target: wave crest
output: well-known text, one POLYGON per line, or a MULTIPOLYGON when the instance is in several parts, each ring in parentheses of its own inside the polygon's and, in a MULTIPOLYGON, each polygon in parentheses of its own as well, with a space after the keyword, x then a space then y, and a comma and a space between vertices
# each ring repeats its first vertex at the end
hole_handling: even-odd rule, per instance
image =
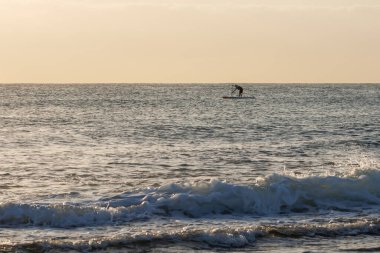
POLYGON ((367 207, 380 206, 380 172, 376 170, 361 170, 346 176, 330 176, 322 177, 318 176, 299 178, 275 174, 263 178, 259 178, 255 184, 251 186, 234 185, 214 179, 208 182, 177 184, 169 184, 145 193, 133 194, 128 193, 109 199, 109 205, 114 207, 127 206, 140 206, 144 205, 155 214, 170 215, 184 215, 190 217, 200 217, 205 215, 222 214, 242 214, 269 215, 282 213, 315 211, 323 209, 330 210, 353 211, 367 207))
POLYGON ((318 176, 299 178, 275 174, 259 179, 251 186, 231 184, 214 179, 208 182, 176 184, 170 184, 157 188, 151 188, 139 192, 125 193, 109 198, 103 198, 96 202, 83 204, 30 204, 8 203, 0 204, 0 226, 39 226, 62 227, 94 226, 109 224, 118 224, 140 220, 153 219, 157 217, 188 217, 192 218, 207 217, 218 217, 222 215, 237 215, 241 217, 245 215, 263 216, 304 212, 313 212, 323 210, 333 210, 349 212, 360 212, 364 209, 377 211, 380 207, 380 170, 360 170, 345 176, 330 176, 322 177, 318 176))

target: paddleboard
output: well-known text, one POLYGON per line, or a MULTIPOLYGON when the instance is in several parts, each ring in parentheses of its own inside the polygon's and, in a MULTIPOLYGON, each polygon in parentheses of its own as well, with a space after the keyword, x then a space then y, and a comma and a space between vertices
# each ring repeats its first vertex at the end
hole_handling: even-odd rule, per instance
POLYGON ((255 97, 244 97, 230 96, 223 96, 223 99, 255 99, 255 97))

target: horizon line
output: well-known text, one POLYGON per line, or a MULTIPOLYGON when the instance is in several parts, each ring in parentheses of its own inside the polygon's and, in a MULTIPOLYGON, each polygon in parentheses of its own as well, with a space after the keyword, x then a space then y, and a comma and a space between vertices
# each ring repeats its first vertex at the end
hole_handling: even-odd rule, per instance
POLYGON ((107 84, 126 85, 145 85, 160 84, 179 85, 202 84, 242 84, 253 85, 262 84, 266 85, 277 84, 291 85, 304 84, 358 84, 380 84, 380 82, 0 82, 0 85, 23 85, 21 84, 30 85, 34 85, 38 84, 45 85, 87 85, 107 84))

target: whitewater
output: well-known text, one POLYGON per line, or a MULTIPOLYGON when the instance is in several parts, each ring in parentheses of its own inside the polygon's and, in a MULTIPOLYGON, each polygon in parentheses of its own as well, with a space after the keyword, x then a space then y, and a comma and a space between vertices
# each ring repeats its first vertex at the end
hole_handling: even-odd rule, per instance
POLYGON ((380 105, 380 84, 241 84, 244 88, 244 95, 256 97, 248 100, 225 100, 221 97, 230 95, 231 84, 1 84, 0 92, 0 252, 221 252, 375 252, 380 250, 380 105))

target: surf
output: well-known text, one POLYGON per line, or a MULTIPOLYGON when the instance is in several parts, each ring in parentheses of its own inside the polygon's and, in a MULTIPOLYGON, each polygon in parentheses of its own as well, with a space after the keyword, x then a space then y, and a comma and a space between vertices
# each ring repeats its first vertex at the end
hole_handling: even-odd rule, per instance
POLYGON ((161 218, 219 218, 227 215, 231 217, 258 216, 256 217, 276 216, 285 214, 294 215, 301 213, 319 213, 323 211, 352 212, 360 212, 364 210, 376 212, 380 209, 380 171, 376 169, 369 169, 365 170, 356 170, 345 175, 333 176, 317 176, 299 177, 277 174, 257 178, 251 185, 239 185, 215 179, 203 182, 171 183, 160 187, 143 189, 111 196, 100 197, 97 201, 82 203, 45 204, 41 203, 0 203, 0 227, 40 226, 55 227, 70 227, 93 226, 119 224, 161 218))
POLYGON ((335 238, 339 236, 349 236, 352 240, 355 236, 376 235, 380 235, 380 220, 346 220, 345 222, 320 224, 285 224, 253 226, 228 227, 228 226, 217 228, 212 227, 204 228, 193 228, 189 226, 174 229, 170 231, 160 230, 147 232, 129 233, 126 231, 99 237, 94 236, 78 238, 70 238, 74 236, 68 236, 64 239, 42 240, 31 242, 25 242, 15 245, 7 243, 0 243, 0 248, 7 251, 26 250, 35 249, 35 252, 41 252, 47 249, 51 250, 66 251, 72 250, 77 252, 111 249, 141 249, 145 248, 149 249, 162 246, 166 248, 175 245, 182 244, 191 249, 204 249, 213 248, 230 249, 246 247, 254 247, 259 242, 264 239, 273 243, 279 243, 278 239, 282 239, 286 238, 287 242, 292 239, 321 237, 326 238, 335 238))

